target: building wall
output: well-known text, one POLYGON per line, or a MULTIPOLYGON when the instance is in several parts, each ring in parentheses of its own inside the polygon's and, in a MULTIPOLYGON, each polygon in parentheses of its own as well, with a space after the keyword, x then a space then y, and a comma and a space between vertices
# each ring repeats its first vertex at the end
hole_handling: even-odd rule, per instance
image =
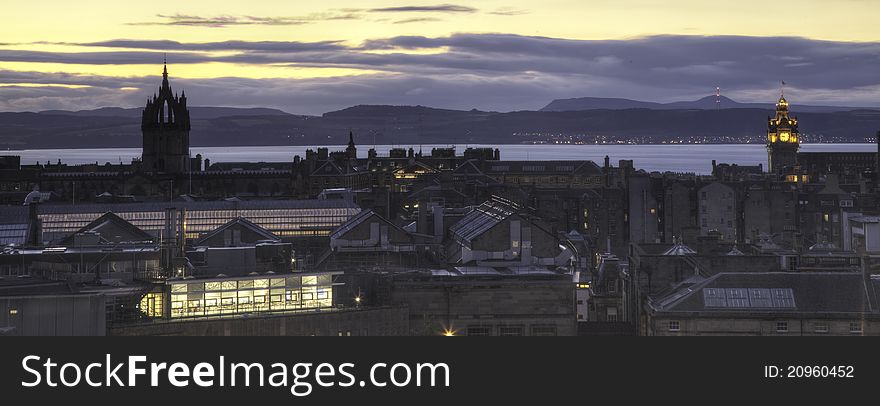
POLYGON ((629 213, 628 217, 630 242, 635 243, 655 242, 659 237, 658 223, 657 219, 658 213, 658 205, 653 193, 652 183, 650 178, 645 176, 635 176, 629 179, 628 193, 629 213))
POLYGON ((557 336, 576 335, 576 304, 575 285, 569 280, 502 280, 438 281, 395 281, 392 287, 391 300, 395 303, 408 305, 410 310, 410 326, 412 335, 438 335, 449 329, 460 335, 469 335, 468 331, 475 332, 479 329, 492 335, 502 335, 502 328, 521 328, 523 335, 535 335, 547 328, 552 328, 557 336))
POLYGON ((103 336, 106 332, 106 318, 105 297, 101 295, 73 295, 59 296, 0 297, 0 328, 13 327, 11 331, 1 335, 26 336, 103 336))
POLYGON ((698 192, 699 211, 698 215, 701 231, 701 235, 708 235, 709 231, 716 230, 720 232, 725 240, 730 241, 736 240, 737 234, 737 213, 735 193, 731 187, 716 182, 703 187, 698 192))
POLYGON ((693 211, 696 205, 689 187, 681 183, 675 183, 666 189, 664 199, 663 215, 664 219, 663 242, 668 243, 675 243, 674 238, 682 236, 682 229, 695 226, 694 221, 693 211))
POLYGON ((744 241, 749 242, 755 241, 760 234, 775 235, 782 237, 776 241, 793 243, 793 232, 797 229, 797 215, 796 211, 798 206, 797 196, 794 192, 782 190, 749 190, 743 204, 744 228, 741 233, 744 241))
POLYGON ((655 294, 695 275, 694 265, 698 265, 706 276, 724 272, 767 272, 780 271, 780 258, 773 255, 751 256, 729 256, 725 255, 703 256, 697 255, 689 256, 643 255, 632 259, 630 265, 638 279, 640 292, 647 294, 655 294))
POLYGON ((650 317, 648 324, 650 328, 646 335, 667 336, 728 335, 764 336, 785 335, 793 336, 852 335, 880 336, 880 320, 859 318, 855 315, 831 319, 825 318, 819 318, 808 314, 801 318, 782 315, 776 318, 772 315, 752 317, 745 315, 739 315, 730 317, 714 316, 688 316, 674 317, 666 315, 655 317, 650 317), (670 331, 669 322, 679 322, 679 331, 670 331), (786 323, 787 330, 783 332, 777 330, 777 325, 780 321, 786 323), (851 332, 850 323, 857 323, 862 332, 851 332), (816 331, 821 324, 827 325, 827 332, 816 331))
POLYGON ((319 313, 308 313, 277 315, 257 317, 176 321, 165 321, 140 324, 114 325, 110 328, 109 335, 120 336, 153 335, 192 336, 334 336, 365 336, 406 335, 409 330, 408 312, 406 306, 388 306, 390 307, 355 309, 340 311, 327 311, 319 313))

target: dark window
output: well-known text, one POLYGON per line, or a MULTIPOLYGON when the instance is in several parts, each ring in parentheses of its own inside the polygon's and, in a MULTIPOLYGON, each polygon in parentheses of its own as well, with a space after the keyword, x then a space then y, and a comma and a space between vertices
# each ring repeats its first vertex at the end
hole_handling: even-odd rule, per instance
POLYGON ((467 336, 491 336, 491 327, 485 326, 469 326, 467 329, 467 336))
POLYGON ((521 326, 500 326, 499 329, 499 336, 524 336, 524 328, 521 326))

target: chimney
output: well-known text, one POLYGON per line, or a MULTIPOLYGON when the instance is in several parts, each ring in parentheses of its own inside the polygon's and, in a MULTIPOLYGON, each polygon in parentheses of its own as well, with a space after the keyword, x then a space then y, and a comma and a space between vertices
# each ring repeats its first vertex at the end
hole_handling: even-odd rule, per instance
POLYGON ((42 226, 41 221, 38 216, 38 202, 32 200, 28 205, 28 229, 26 245, 31 246, 41 246, 41 240, 42 226))
POLYGON ((880 130, 878 130, 876 134, 875 141, 877 145, 877 155, 875 159, 875 175, 875 179, 880 185, 880 130))

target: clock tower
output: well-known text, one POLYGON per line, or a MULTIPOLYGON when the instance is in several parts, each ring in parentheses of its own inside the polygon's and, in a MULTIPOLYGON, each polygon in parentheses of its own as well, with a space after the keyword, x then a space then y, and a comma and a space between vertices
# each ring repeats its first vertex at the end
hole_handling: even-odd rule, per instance
POLYGON ((794 167, 797 163, 797 155, 799 148, 799 136, 797 118, 789 115, 789 104, 782 95, 776 104, 776 112, 774 117, 768 117, 767 152, 768 150, 768 169, 769 173, 783 174, 786 169, 794 167))

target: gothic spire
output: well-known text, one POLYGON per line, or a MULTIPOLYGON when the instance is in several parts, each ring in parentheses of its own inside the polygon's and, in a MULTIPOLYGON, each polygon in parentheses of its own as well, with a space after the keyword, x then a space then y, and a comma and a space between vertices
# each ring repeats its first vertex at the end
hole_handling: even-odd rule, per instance
POLYGON ((164 88, 168 88, 169 86, 168 78, 167 63, 167 53, 163 58, 163 78, 162 87, 164 88))

